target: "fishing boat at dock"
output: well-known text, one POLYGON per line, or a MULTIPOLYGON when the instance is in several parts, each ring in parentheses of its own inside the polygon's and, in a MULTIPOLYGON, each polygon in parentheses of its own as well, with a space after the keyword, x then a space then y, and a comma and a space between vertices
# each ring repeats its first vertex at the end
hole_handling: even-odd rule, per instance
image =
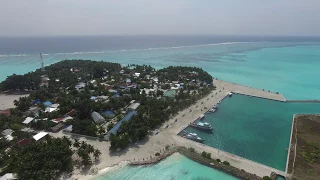
POLYGON ((190 126, 203 130, 210 131, 214 130, 213 129, 210 123, 206 122, 198 122, 196 123, 191 123, 190 126))

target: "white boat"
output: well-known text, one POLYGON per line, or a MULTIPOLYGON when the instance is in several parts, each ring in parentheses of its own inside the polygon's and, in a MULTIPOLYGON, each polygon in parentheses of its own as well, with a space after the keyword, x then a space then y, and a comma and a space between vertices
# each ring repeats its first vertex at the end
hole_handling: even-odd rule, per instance
POLYGON ((196 133, 189 133, 183 137, 185 137, 185 138, 196 141, 197 142, 203 142, 204 140, 199 137, 196 133))
POLYGON ((232 95, 231 91, 228 95, 230 98, 232 95))

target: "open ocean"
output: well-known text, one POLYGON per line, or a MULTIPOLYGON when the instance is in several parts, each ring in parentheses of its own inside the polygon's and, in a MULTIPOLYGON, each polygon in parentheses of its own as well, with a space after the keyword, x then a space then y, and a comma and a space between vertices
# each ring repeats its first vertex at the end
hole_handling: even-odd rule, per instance
POLYGON ((21 38, 5 37, 0 38, 0 80, 4 80, 9 75, 14 73, 21 74, 40 68, 40 61, 39 52, 43 53, 45 66, 66 59, 82 59, 101 60, 115 62, 122 64, 149 64, 159 68, 171 65, 198 66, 203 68, 217 78, 253 87, 279 92, 283 94, 288 99, 320 99, 320 88, 318 68, 320 65, 320 37, 269 37, 247 36, 118 36, 114 37, 110 36, 67 37, 22 37, 21 38))
MULTIPOLYGON (((148 64, 158 68, 165 67, 170 65, 193 66, 201 67, 216 78, 249 86, 281 93, 289 100, 308 99, 320 99, 320 75, 319 71, 320 63, 320 37, 269 37, 247 36, 129 36, 75 37, 0 37, 0 81, 13 73, 22 74, 40 68, 40 61, 39 52, 43 53, 45 66, 66 59, 84 59, 108 61, 123 64, 148 64)), ((214 114, 206 116, 207 120, 211 122, 216 130, 213 135, 208 136, 197 132, 206 139, 206 144, 276 168, 282 170, 284 169, 291 126, 292 114, 297 113, 319 113, 320 104, 300 103, 283 103, 240 96, 235 96, 222 102, 219 110, 214 114)), ((149 167, 123 168, 112 174, 101 177, 98 179, 129 179, 135 174, 141 174, 135 178, 144 179, 156 179, 164 174, 179 180, 180 168, 189 169, 192 175, 189 179, 196 179, 197 175, 201 177, 201 165, 187 161, 187 159, 182 158, 177 161, 166 160, 154 166, 149 167), (191 172, 193 168, 200 171, 191 172)), ((204 179, 232 179, 218 171, 208 170, 209 178, 204 179), (216 176, 220 178, 210 178, 216 176)))

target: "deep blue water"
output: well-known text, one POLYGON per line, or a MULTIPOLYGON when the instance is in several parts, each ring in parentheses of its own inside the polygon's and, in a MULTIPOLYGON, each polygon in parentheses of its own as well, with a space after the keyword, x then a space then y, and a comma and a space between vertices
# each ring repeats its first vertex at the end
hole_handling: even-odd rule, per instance
POLYGON ((116 50, 123 50, 142 49, 151 48, 170 47, 187 46, 222 43, 229 42, 289 42, 287 43, 298 42, 302 43, 311 42, 320 42, 320 37, 296 37, 254 36, 200 36, 160 36, 162 35, 154 36, 144 36, 139 36, 63 36, 41 37, 0 37, 0 55, 17 54, 36 54, 41 52, 46 54, 51 53, 63 53, 86 52, 94 52, 116 50))

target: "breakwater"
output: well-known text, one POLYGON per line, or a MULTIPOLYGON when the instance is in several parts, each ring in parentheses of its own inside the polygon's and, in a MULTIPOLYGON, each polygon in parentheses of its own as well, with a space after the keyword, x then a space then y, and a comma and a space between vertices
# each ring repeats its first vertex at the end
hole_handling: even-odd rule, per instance
POLYGON ((150 165, 155 164, 165 159, 169 156, 175 153, 179 153, 192 160, 208 167, 216 169, 222 171, 235 177, 237 177, 241 179, 254 180, 262 180, 262 178, 254 174, 252 174, 243 170, 244 169, 239 169, 231 165, 227 165, 221 162, 219 162, 213 159, 205 158, 198 153, 192 150, 185 147, 177 146, 179 147, 171 147, 161 155, 151 159, 147 160, 130 162, 129 165, 133 166, 144 165, 150 165))

